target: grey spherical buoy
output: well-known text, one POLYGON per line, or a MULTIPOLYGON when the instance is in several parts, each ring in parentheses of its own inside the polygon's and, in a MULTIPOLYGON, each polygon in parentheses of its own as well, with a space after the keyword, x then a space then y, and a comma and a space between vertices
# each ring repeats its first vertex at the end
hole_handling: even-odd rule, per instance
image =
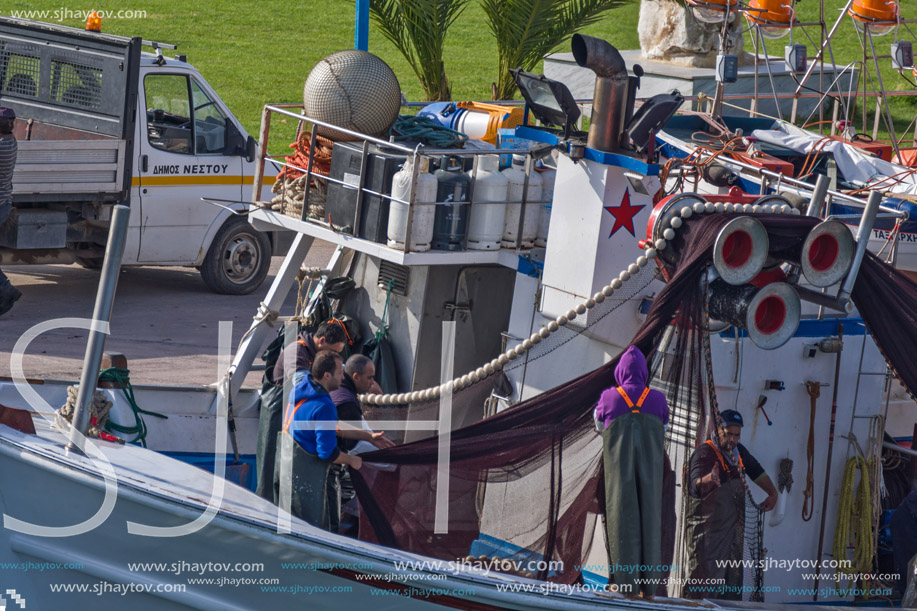
MULTIPOLYGON (((368 52, 356 50, 345 50, 331 54, 320 60, 312 69, 305 83, 303 99, 305 111, 308 116, 349 130, 376 136, 385 134, 397 118, 401 102, 401 88, 393 71, 383 60, 368 52)), ((334 140, 357 140, 357 138, 332 129, 317 127, 317 132, 334 140)))

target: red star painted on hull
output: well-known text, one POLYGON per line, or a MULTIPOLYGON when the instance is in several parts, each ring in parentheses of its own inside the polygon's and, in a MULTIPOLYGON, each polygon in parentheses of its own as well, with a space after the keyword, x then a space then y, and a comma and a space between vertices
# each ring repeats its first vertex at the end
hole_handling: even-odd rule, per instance
POLYGON ((628 230, 631 234, 635 236, 635 232, 633 222, 633 218, 646 206, 631 206, 630 201, 629 190, 625 188, 625 192, 621 202, 618 206, 606 206, 603 208, 615 218, 615 222, 608 238, 613 236, 617 230, 623 228, 628 230))

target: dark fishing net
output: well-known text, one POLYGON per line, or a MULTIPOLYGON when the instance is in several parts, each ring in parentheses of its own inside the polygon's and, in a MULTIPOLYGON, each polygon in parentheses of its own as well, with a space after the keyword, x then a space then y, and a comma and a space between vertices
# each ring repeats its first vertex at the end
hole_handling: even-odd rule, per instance
MULTIPOLYGON (((436 533, 436 500, 439 439, 436 435, 400 446, 363 455, 364 468, 352 477, 362 508, 360 538, 450 561, 473 555, 538 561, 521 570, 541 578, 570 584, 582 578, 579 566, 589 553, 596 520, 605 514, 600 436, 595 432, 591 412, 601 392, 612 385, 617 357, 597 369, 485 419, 451 431, 447 530, 436 533), (545 561, 563 562, 549 567, 545 561)), ((665 446, 674 463, 683 464, 695 445, 707 439, 713 429, 715 396, 709 387, 705 348, 705 275, 716 236, 733 214, 714 214, 690 218, 677 233, 674 245, 679 253, 677 264, 632 341, 649 358, 653 386, 665 393, 673 414, 665 446)), ((906 353, 917 339, 917 286, 867 253, 853 296, 860 312, 905 388, 917 389, 917 364, 906 353)), ((771 255, 797 263, 805 236, 819 220, 800 216, 758 215, 767 228, 771 255)), ((570 325, 537 346, 528 358, 562 358, 563 345, 582 330, 570 325)), ((452 403, 458 408, 488 400, 498 376, 491 376, 454 394, 452 403)), ((762 522, 749 510, 745 526, 755 528, 746 535, 747 553, 759 558, 762 522)), ((635 294, 649 284, 653 273, 650 265, 623 287, 635 294)), ((680 534, 676 537, 674 519, 664 519, 664 541, 683 546, 680 534)), ((410 407, 428 419, 437 417, 438 401, 410 407)), ((674 516, 674 496, 664 496, 663 516, 674 516)), ((597 306, 612 311, 621 300, 608 300, 597 306)), ((662 558, 672 558, 671 548, 662 558)), ((756 583, 761 578, 748 571, 756 583)))

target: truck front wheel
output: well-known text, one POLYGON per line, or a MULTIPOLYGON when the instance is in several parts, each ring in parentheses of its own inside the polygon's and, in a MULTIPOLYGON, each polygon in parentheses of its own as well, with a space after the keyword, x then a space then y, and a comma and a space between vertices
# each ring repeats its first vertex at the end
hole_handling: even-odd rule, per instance
POLYGON ((232 216, 218 231, 200 268, 202 278, 207 287, 215 292, 223 294, 248 294, 255 290, 262 282, 266 276, 270 265, 271 247, 268 236, 256 230, 242 217, 232 216))

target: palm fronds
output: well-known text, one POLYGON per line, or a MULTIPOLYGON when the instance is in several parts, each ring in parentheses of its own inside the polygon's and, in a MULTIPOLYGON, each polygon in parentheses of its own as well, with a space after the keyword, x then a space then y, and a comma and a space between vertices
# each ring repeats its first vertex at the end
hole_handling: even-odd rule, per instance
POLYGON ((451 100, 451 87, 445 72, 443 57, 444 43, 447 31, 466 7, 468 0, 371 0, 370 5, 371 18, 384 36, 400 51, 414 71, 421 83, 427 101, 451 100))
POLYGON ((498 75, 493 95, 494 99, 511 99, 515 92, 515 85, 509 72, 513 68, 519 67, 527 71, 533 70, 541 60, 578 30, 598 21, 604 12, 623 5, 633 0, 481 0, 481 5, 486 15, 489 26, 497 42, 498 54, 498 75))

